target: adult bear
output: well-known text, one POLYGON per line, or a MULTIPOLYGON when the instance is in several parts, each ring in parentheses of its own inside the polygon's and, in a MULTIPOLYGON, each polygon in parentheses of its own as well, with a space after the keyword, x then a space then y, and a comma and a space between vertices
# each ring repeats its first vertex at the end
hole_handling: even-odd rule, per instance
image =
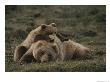
POLYGON ((25 55, 25 52, 29 49, 32 44, 33 43, 39 40, 47 40, 48 35, 53 34, 51 33, 56 33, 57 31, 56 24, 54 23, 52 23, 48 25, 44 24, 42 24, 38 27, 30 32, 25 40, 19 45, 15 48, 14 57, 14 61, 17 62, 20 60, 23 55, 24 53, 25 55))
POLYGON ((52 42, 49 42, 45 40, 40 40, 36 42, 31 45, 31 46, 28 50, 21 58, 19 62, 21 64, 27 63, 32 61, 32 59, 33 59, 38 62, 43 62, 56 61, 58 57, 59 52, 59 48, 56 43, 52 42))

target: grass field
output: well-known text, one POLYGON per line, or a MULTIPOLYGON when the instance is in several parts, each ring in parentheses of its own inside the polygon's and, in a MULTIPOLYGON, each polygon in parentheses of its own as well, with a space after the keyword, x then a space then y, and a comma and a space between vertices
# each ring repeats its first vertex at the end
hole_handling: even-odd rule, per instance
POLYGON ((10 6, 12 5, 8 6, 9 5, 5 6, 5 71, 8 72, 44 72, 42 71, 47 72, 106 72, 106 6, 103 5, 83 6, 78 5, 74 6, 39 6, 41 5, 37 6, 14 6, 16 5, 10 6), (76 41, 77 42, 89 47, 91 50, 91 54, 90 52, 91 57, 86 59, 76 59, 68 61, 60 62, 38 63, 32 63, 28 64, 20 65, 14 62, 13 61, 13 55, 15 47, 21 43, 26 37, 31 30, 34 29, 34 26, 38 26, 43 23, 49 24, 53 22, 57 24, 58 32, 65 33, 67 33, 69 38, 76 41), (69 36, 69 34, 74 34, 74 36, 69 36))

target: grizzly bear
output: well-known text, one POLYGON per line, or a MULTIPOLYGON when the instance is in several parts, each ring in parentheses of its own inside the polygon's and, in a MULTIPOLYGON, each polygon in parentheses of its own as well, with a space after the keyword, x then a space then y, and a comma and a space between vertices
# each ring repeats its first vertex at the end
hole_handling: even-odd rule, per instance
POLYGON ((65 41, 62 42, 59 37, 58 38, 56 34, 51 34, 53 35, 49 35, 49 38, 54 41, 54 42, 58 48, 58 56, 57 61, 59 61, 63 58, 61 57, 62 55, 60 54, 64 54, 62 52, 62 43, 65 41))
POLYGON ((86 47, 81 44, 75 42, 71 40, 67 40, 69 41, 64 41, 62 44, 62 51, 63 55, 62 53, 61 56, 62 60, 68 60, 78 57, 82 58, 88 56, 89 50, 90 49, 86 47))
MULTIPOLYGON (((47 44, 43 45, 40 47, 39 48, 35 46, 33 50, 33 54, 34 58, 38 61, 36 62, 41 62, 42 63, 43 62, 56 61, 58 57, 59 48, 58 47, 55 43, 48 43, 50 42, 46 43, 47 44)), ((42 42, 41 40, 40 42, 42 42)))
POLYGON ((44 24, 41 25, 35 29, 30 32, 25 40, 19 45, 15 48, 14 57, 14 61, 16 62, 20 60, 23 55, 24 54, 25 54, 28 49, 29 49, 32 44, 33 43, 39 40, 47 40, 47 37, 44 36, 48 35, 47 36, 50 34, 58 32, 57 31, 56 24, 54 23, 52 23, 48 25, 44 24))
POLYGON ((65 60, 69 60, 74 58, 77 57, 82 57, 87 56, 88 52, 89 52, 89 48, 88 48, 84 46, 69 39, 70 40, 61 42, 61 40, 55 35, 49 35, 50 38, 55 40, 54 41, 56 44, 57 42, 58 47, 60 48, 59 51, 60 51, 59 54, 59 59, 63 61, 65 60))
POLYGON ((28 51, 22 56, 19 62, 21 64, 29 62, 33 61, 32 60, 32 59, 38 62, 44 62, 53 61, 57 60, 59 50, 58 46, 54 43, 52 42, 48 42, 45 40, 40 40, 32 44, 28 51))

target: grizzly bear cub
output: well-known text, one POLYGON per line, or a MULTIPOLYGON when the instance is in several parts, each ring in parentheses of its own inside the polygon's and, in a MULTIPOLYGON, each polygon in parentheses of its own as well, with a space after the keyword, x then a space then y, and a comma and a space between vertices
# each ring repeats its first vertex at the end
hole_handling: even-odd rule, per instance
POLYGON ((89 52, 89 48, 88 48, 84 46, 69 39, 70 40, 61 42, 61 40, 54 34, 55 35, 50 35, 48 36, 52 39, 54 39, 55 43, 58 45, 60 53, 59 51, 59 53, 60 57, 59 55, 60 59, 60 60, 65 61, 63 60, 68 60, 72 59, 76 57, 83 57, 87 56, 89 52))
POLYGON ((63 52, 62 56, 62 60, 68 60, 78 57, 82 58, 88 56, 89 50, 90 49, 86 47, 81 44, 75 42, 71 40, 67 40, 69 41, 64 41, 62 44, 62 54, 63 52))

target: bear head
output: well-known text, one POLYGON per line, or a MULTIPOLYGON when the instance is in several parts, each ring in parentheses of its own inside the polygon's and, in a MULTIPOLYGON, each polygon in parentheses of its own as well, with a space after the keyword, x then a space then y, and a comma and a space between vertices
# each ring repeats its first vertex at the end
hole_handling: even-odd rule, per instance
POLYGON ((47 35, 55 33, 56 35, 57 31, 57 28, 55 23, 52 23, 48 25, 44 24, 41 24, 40 29, 42 30, 40 30, 42 34, 47 34, 47 35))

